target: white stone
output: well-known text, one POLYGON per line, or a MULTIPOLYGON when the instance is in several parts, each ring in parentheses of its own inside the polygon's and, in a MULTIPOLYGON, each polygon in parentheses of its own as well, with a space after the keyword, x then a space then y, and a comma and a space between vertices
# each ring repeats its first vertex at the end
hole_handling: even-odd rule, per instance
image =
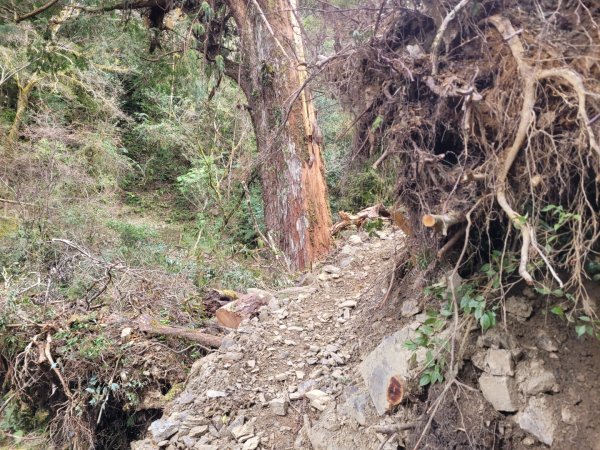
POLYGON ((206 396, 209 398, 214 398, 227 397, 227 393, 222 391, 212 390, 207 390, 206 392, 206 396))
POLYGON ((269 403, 272 412, 276 415, 281 416, 285 416, 287 413, 288 406, 288 402, 286 399, 282 398, 277 398, 272 400, 269 403))
POLYGON ((487 374, 483 374, 479 379, 480 388, 487 401, 491 403, 494 408, 498 411, 507 412, 515 412, 518 408, 518 399, 513 378, 504 376, 495 376, 487 374))
POLYGON ((320 411, 323 411, 330 402, 331 402, 332 398, 327 394, 320 390, 316 389, 305 393, 305 397, 309 399, 311 406, 320 411))
POLYGON ((353 308, 357 306, 357 302, 354 300, 346 300, 339 305, 339 308, 353 308))

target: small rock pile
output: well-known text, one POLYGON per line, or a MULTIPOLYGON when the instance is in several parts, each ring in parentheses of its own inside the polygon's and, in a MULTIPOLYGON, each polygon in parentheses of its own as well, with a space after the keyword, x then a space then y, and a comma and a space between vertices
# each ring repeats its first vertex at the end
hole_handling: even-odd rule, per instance
MULTIPOLYGON (((557 343, 543 330, 538 331, 536 338, 537 346, 531 346, 527 349, 521 348, 513 336, 496 327, 490 330, 478 339, 477 345, 480 349, 471 358, 472 363, 483 372, 479 378, 479 386, 484 397, 497 411, 504 413, 515 413, 514 420, 522 429, 530 433, 545 445, 552 445, 558 422, 557 409, 552 394, 560 392, 560 387, 553 371, 546 367, 539 351, 555 352, 559 349, 557 343)), ((518 321, 525 321, 532 315, 532 308, 529 300, 524 297, 509 297, 506 302, 506 311, 518 321)), ((533 444, 532 438, 526 438, 525 444, 533 444)))

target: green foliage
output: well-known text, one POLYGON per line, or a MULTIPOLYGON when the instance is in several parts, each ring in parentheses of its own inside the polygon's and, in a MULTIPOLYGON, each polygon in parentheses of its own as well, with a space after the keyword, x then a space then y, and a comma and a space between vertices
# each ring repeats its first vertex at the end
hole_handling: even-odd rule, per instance
POLYGON ((344 197, 339 203, 340 209, 350 211, 358 211, 366 207, 371 206, 377 203, 384 203, 388 201, 391 193, 390 188, 393 184, 384 179, 377 171, 370 168, 354 175, 347 183, 344 190, 344 197))
POLYGON ((107 223, 107 226, 111 229, 119 233, 119 235, 121 242, 125 247, 134 248, 138 247, 142 244, 148 242, 150 238, 156 237, 156 232, 143 225, 136 225, 120 221, 112 220, 107 223))
POLYGON ((421 370, 421 374, 418 385, 422 387, 444 381, 443 373, 446 365, 445 353, 448 351, 448 339, 445 337, 440 337, 439 334, 446 326, 446 319, 434 311, 427 311, 428 318, 425 321, 416 331, 416 335, 412 340, 407 340, 404 344, 405 348, 416 352, 418 349, 426 349, 424 365, 421 370))
POLYGON ((379 231, 383 229, 383 227, 384 223, 382 218, 378 217, 378 218, 372 220, 368 220, 364 225, 363 227, 365 231, 370 235, 368 236, 373 236, 375 233, 375 231, 379 231))

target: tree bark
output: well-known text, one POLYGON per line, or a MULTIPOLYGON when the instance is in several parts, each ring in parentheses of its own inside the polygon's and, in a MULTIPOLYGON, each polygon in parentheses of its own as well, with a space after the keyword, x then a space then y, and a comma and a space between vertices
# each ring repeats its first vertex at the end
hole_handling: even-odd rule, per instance
POLYGON ((286 257, 291 268, 302 269, 309 267, 313 261, 327 252, 331 242, 330 230, 331 222, 320 139, 312 138, 319 134, 315 111, 310 92, 307 88, 297 95, 307 76, 301 35, 295 14, 293 1, 283 0, 248 2, 241 0, 227 0, 237 25, 240 36, 240 52, 242 61, 236 71, 227 73, 238 82, 246 96, 262 163, 261 176, 267 234, 272 237, 286 257), (290 109, 288 102, 297 97, 290 109), (287 122, 283 124, 288 109, 287 122))

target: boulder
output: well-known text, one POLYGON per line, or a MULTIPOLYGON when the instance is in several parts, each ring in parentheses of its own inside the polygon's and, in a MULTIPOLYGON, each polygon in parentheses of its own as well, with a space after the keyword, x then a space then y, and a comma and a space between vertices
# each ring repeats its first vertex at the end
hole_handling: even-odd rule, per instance
POLYGON ((411 378, 411 371, 419 364, 425 360, 426 350, 421 348, 415 352, 404 347, 405 342, 416 337, 416 332, 407 326, 390 336, 385 337, 382 341, 359 365, 359 371, 366 385, 378 415, 384 415, 392 405, 396 403, 396 397, 390 402, 390 396, 403 388, 402 385, 411 378), (412 357, 416 354, 416 359, 412 357))

